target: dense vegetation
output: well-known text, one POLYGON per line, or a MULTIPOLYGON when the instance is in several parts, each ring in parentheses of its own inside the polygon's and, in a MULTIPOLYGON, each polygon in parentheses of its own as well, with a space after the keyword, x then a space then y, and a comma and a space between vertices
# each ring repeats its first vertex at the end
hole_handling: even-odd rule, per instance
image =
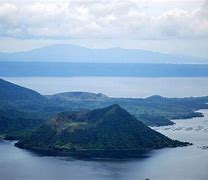
MULTIPOLYGON (((146 126, 131 115, 125 110, 118 105, 112 105, 105 108, 90 111, 68 112, 61 113, 52 118, 51 120, 39 128, 29 136, 18 142, 16 145, 21 148, 38 149, 45 149, 55 151, 70 152, 73 156, 73 152, 85 152, 93 150, 92 152, 102 150, 101 157, 103 153, 106 158, 105 150, 112 152, 114 151, 118 152, 121 156, 125 155, 125 151, 134 150, 135 152, 145 149, 154 149, 168 147, 175 147, 188 145, 188 143, 184 143, 170 139, 146 126)), ((94 153, 88 153, 89 156, 94 156, 94 153)))
POLYGON ((37 118, 25 113, 14 109, 9 109, 9 108, 7 109, 0 109, 0 135, 7 139, 16 139, 25 135, 31 130, 36 128, 40 126, 40 124, 44 123, 44 120, 42 119, 37 118))
POLYGON ((108 97, 100 93, 98 94, 82 92, 73 92, 56 94, 51 96, 44 96, 34 91, 14 84, 0 79, 0 135, 10 135, 21 134, 38 127, 54 115, 60 112, 67 111, 90 110, 98 108, 102 108, 114 104, 118 104, 127 111, 145 124, 153 126, 169 125, 173 124, 170 119, 189 118, 197 116, 201 116, 203 115, 194 111, 204 108, 208 108, 207 101, 208 103, 208 97, 194 98, 166 98, 158 96, 153 96, 145 99, 129 98, 114 98, 108 97))

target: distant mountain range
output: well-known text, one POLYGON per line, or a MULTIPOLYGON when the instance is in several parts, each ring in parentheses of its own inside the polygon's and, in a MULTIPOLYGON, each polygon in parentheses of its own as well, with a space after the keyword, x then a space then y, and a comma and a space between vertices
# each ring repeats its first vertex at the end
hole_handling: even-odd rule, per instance
POLYGON ((176 55, 133 49, 112 48, 106 49, 91 49, 79 46, 69 45, 54 45, 23 52, 7 53, 0 53, 0 76, 5 77, 23 77, 30 76, 28 77, 42 76, 46 77, 55 76, 60 77, 83 76, 91 76, 134 77, 208 77, 208 59, 176 55))
POLYGON ((143 50, 133 49, 112 48, 104 49, 92 49, 74 45, 68 45, 54 45, 35 49, 28 51, 23 52, 7 53, 0 53, 0 61, 13 61, 36 62, 80 62, 103 63, 173 63, 188 64, 193 63, 197 64, 208 63, 208 59, 193 57, 178 55, 168 54, 143 50))

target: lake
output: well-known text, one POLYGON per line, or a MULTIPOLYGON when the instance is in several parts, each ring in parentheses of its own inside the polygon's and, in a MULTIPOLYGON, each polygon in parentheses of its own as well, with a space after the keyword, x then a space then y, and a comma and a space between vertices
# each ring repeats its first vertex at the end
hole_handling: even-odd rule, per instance
MULTIPOLYGON (((169 148, 153 151, 143 158, 138 159, 120 160, 83 160, 67 157, 57 157, 41 156, 35 153, 15 147, 14 142, 8 141, 0 141, 0 174, 2 180, 92 180, 143 180, 148 177, 151 180, 208 180, 208 150, 200 147, 208 146, 208 110, 201 110, 205 117, 186 120, 173 120, 177 123, 172 126, 158 127, 154 129, 170 137, 171 138, 194 143, 192 146, 177 148, 169 148)), ((18 78, 4 78, 4 79, 35 90, 43 94, 51 94, 69 91, 79 91, 100 92, 109 96, 124 97, 146 97, 155 94, 170 97, 201 96, 208 95, 208 78, 159 78, 105 77, 36 77, 18 78)))
POLYGON ((208 77, 201 78, 197 77, 183 78, 185 77, 171 78, 152 78, 130 77, 6 77, 4 79, 32 89, 37 91, 42 94, 46 95, 63 92, 76 91, 85 91, 105 94, 109 96, 120 97, 145 97, 153 95, 159 95, 169 97, 176 97, 199 96, 208 96, 208 77))
POLYGON ((0 174, 2 180, 44 180, 48 179, 53 180, 127 180, 143 180, 148 177, 151 180, 208 180, 208 149, 202 149, 201 146, 208 146, 208 110, 200 110, 206 117, 181 120, 173 120, 177 123, 172 126, 158 127, 154 129, 172 138, 184 141, 188 141, 194 143, 192 146, 175 148, 169 148, 153 151, 145 157, 139 159, 119 160, 83 160, 66 157, 57 157, 41 156, 35 153, 15 147, 14 142, 8 141, 0 141, 0 174))

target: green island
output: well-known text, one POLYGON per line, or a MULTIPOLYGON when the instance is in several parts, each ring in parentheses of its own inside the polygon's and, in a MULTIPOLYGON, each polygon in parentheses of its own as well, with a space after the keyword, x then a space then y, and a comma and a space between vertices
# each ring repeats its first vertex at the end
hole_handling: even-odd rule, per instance
POLYGON ((119 106, 115 104, 105 108, 88 111, 68 112, 59 113, 49 121, 25 138, 16 143, 17 147, 36 150, 48 151, 83 157, 109 157, 113 158, 130 157, 140 157, 142 152, 153 149, 157 149, 167 147, 174 147, 191 145, 187 142, 180 142, 176 140, 172 140, 146 126, 119 106))

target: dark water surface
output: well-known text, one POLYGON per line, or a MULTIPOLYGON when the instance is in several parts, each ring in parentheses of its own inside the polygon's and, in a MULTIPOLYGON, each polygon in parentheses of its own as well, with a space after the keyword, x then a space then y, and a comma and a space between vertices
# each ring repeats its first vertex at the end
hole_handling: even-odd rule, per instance
POLYGON ((155 129, 170 137, 185 141, 194 142, 193 146, 178 148, 170 148, 154 151, 145 158, 126 160, 80 160, 67 157, 57 157, 41 156, 26 150, 20 149, 14 146, 14 142, 4 141, 0 141, 0 179, 5 180, 143 180, 148 177, 151 180, 208 180, 208 150, 200 147, 204 146, 208 146, 208 110, 201 110, 206 116, 202 118, 195 118, 187 120, 175 120, 176 124, 172 126, 160 127, 155 129))

